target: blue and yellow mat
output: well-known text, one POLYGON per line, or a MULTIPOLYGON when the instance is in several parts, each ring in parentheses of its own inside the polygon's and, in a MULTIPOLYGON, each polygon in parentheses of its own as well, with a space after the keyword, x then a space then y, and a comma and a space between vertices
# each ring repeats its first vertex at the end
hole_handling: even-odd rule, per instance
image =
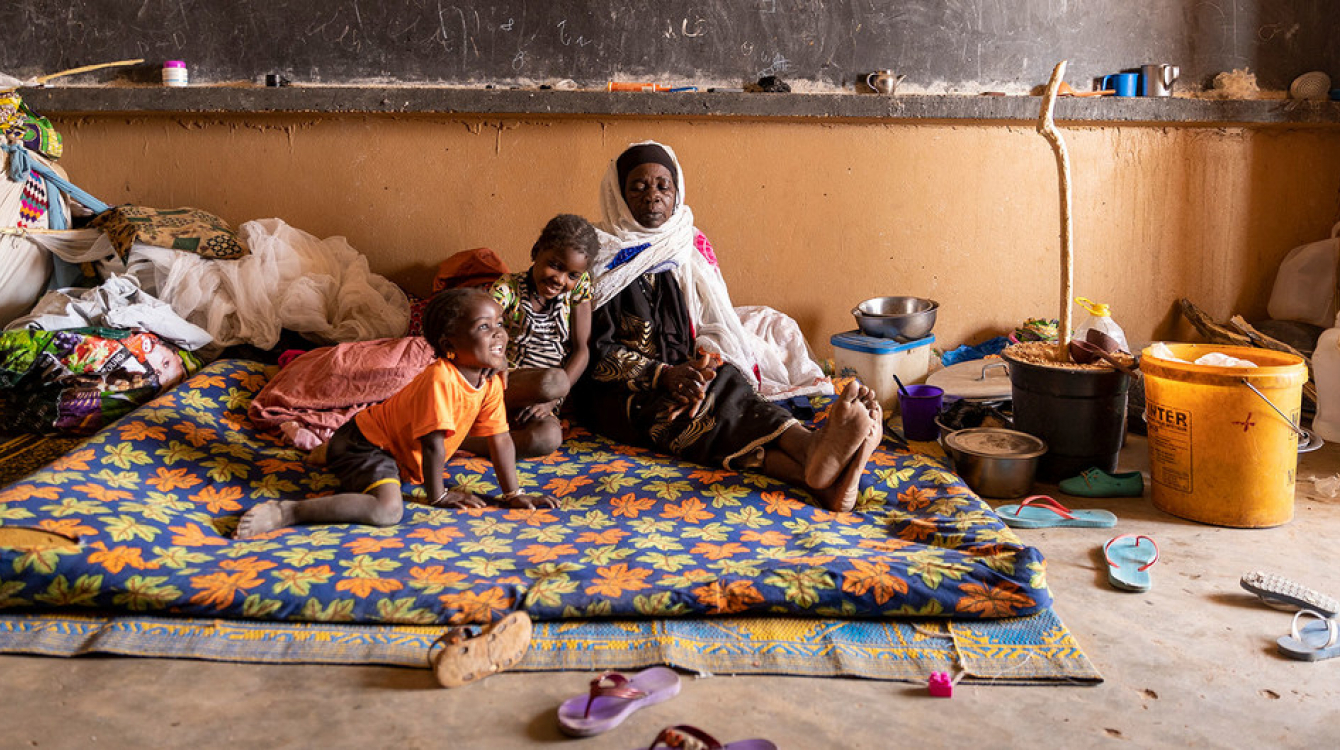
MULTIPOLYGON (((931 672, 963 673, 963 680, 1011 684, 1098 684, 1102 678, 1050 608, 1029 617, 990 621, 881 621, 796 618, 711 618, 684 620, 573 620, 536 623, 531 649, 516 671, 595 671, 668 665, 699 673, 846 677, 923 682, 931 672)), ((441 627, 337 625, 117 616, 9 614, 0 616, 0 652, 69 657, 95 654, 285 664, 367 664, 424 668, 429 647, 443 631, 441 627)))

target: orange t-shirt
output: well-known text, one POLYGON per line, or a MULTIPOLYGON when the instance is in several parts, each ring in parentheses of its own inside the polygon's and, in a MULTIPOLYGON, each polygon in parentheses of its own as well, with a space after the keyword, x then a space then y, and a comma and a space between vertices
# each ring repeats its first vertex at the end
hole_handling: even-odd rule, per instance
POLYGON ((485 437, 508 432, 503 396, 504 391, 501 376, 492 376, 479 389, 468 383, 456 367, 439 358, 389 399, 366 409, 355 416, 357 427, 370 442, 391 453, 396 460, 403 480, 413 484, 423 484, 421 437, 435 431, 444 431, 445 456, 450 457, 454 454, 467 435, 485 437))

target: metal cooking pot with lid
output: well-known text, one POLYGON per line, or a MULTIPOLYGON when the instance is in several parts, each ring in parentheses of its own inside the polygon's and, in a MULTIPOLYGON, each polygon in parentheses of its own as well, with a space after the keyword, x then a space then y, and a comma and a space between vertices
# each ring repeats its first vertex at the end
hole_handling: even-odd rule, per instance
POLYGON ((956 471, 974 491, 983 496, 997 498, 1016 498, 1028 494, 1033 484, 1039 459, 1047 452, 1047 444, 1039 438, 1019 431, 1001 428, 983 427, 956 431, 944 437, 943 442, 945 448, 953 460, 956 471))

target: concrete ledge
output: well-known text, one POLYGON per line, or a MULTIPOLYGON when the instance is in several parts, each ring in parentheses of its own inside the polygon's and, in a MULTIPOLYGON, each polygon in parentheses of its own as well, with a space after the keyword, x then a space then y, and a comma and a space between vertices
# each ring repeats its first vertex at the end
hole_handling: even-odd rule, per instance
MULTIPOLYGON (((497 115, 529 115, 728 118, 992 121, 1036 121, 1041 97, 931 95, 712 93, 612 93, 592 91, 431 87, 295 86, 271 88, 251 86, 207 86, 179 88, 147 87, 65 87, 22 90, 22 95, 34 110, 45 115, 96 113, 363 113, 497 115)), ((1210 125, 1303 125, 1332 126, 1340 124, 1340 102, 1277 100, 1214 100, 1179 98, 1060 98, 1055 109, 1059 121, 1179 126, 1210 125)))

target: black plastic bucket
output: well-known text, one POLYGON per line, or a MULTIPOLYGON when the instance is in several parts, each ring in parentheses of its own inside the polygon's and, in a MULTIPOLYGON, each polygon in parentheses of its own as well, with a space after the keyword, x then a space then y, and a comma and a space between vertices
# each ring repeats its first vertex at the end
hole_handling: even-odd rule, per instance
POLYGON ((1049 449, 1038 465, 1038 479, 1051 482, 1077 475, 1092 466, 1112 473, 1117 467, 1118 455, 1125 439, 1128 396, 1132 377, 1117 370, 1084 370, 1045 366, 1017 360, 1004 353, 1004 358, 1008 361, 1012 388, 1014 428, 1045 440, 1049 449))

